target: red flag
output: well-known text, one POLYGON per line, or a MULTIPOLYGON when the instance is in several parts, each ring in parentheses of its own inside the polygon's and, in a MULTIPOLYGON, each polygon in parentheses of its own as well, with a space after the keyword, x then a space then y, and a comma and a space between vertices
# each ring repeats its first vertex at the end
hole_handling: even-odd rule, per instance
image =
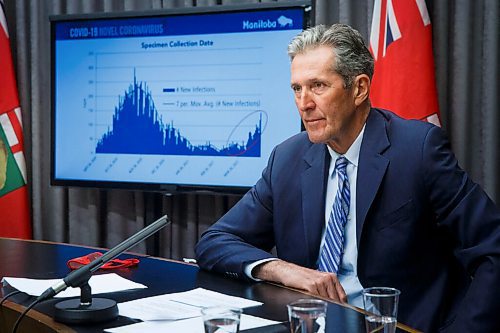
POLYGON ((426 5, 424 0, 375 0, 370 39, 370 49, 375 59, 375 69, 371 87, 370 98, 373 106, 391 110, 404 118, 425 120, 440 126, 432 47, 432 28, 426 5))
POLYGON ((23 148, 23 138, 20 103, 19 102, 8 32, 6 24, 3 1, 0 1, 0 125, 0 237, 31 238, 31 226, 26 181, 26 169, 23 148))

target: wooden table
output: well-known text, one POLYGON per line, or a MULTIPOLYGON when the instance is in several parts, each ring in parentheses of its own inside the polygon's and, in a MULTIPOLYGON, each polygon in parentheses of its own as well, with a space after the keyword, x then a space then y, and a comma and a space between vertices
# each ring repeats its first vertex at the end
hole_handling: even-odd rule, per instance
MULTIPOLYGON (((229 279, 223 276, 203 271, 194 265, 181 262, 146 256, 130 254, 123 254, 120 258, 136 257, 140 260, 138 267, 119 269, 112 271, 132 281, 145 284, 149 288, 127 292, 103 294, 98 296, 114 299, 119 302, 168 293, 187 291, 199 287, 212 290, 226 294, 263 302, 262 306, 245 309, 244 313, 277 321, 284 323, 270 327, 250 330, 246 332, 289 332, 286 304, 298 299, 312 297, 295 290, 267 283, 249 283, 242 281, 229 279)), ((0 238, 0 276, 55 279, 64 277, 70 272, 65 263, 70 259, 97 251, 93 248, 65 244, 37 241, 29 241, 0 238)), ((137 322, 137 320, 121 316, 110 322, 92 325, 64 325, 53 321, 54 305, 61 299, 51 299, 35 306, 22 321, 18 331, 32 333, 75 332, 82 333, 101 332, 106 328, 115 327, 137 322)), ((329 302, 327 317, 327 333, 358 333, 365 332, 363 312, 356 308, 329 302)), ((0 309, 0 332, 11 332, 13 324, 20 314, 35 298, 22 293, 9 298, 0 309)), ((0 288, 0 298, 15 289, 7 285, 0 288)), ((399 323, 398 327, 400 332, 418 332, 399 323)))

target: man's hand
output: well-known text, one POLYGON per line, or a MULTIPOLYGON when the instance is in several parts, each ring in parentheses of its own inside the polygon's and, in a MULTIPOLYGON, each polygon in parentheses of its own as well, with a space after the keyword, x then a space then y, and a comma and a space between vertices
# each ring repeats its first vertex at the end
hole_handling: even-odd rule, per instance
POLYGON ((306 291, 312 294, 318 295, 322 297, 333 299, 334 301, 347 303, 347 298, 343 288, 338 280, 336 275, 332 273, 323 272, 307 268, 280 260, 272 260, 264 263, 255 267, 252 272, 253 276, 262 280, 279 283, 286 286, 306 291))

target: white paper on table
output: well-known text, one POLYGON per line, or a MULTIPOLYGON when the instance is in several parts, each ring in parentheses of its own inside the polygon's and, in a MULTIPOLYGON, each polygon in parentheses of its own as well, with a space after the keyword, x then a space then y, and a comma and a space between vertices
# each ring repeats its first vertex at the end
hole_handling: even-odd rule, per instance
POLYGON ((261 305, 262 303, 238 297, 231 296, 201 288, 197 288, 192 290, 184 292, 167 294, 134 300, 118 304, 119 312, 120 315, 138 319, 145 321, 152 320, 175 320, 193 317, 201 315, 200 310, 204 307, 216 306, 216 305, 229 307, 244 308, 261 305))
MULTIPOLYGON (((108 293, 133 289, 138 289, 147 288, 145 285, 134 282, 124 278, 115 273, 110 273, 108 274, 94 275, 90 277, 89 284, 92 290, 92 294, 108 293)), ((63 279, 30 279, 26 278, 4 277, 1 282, 6 282, 14 288, 33 296, 39 296, 46 290, 63 279)), ((80 288, 75 288, 69 287, 54 297, 71 297, 80 296, 81 293, 80 288)))
POLYGON ((240 308, 244 308, 262 305, 263 303, 239 297, 231 296, 217 292, 201 288, 197 288, 189 291, 169 294, 169 299, 194 306, 200 307, 223 306, 240 308))
MULTIPOLYGON (((193 318, 175 321, 147 321, 115 328, 105 329, 105 332, 114 333, 135 333, 139 332, 158 333, 171 332, 194 333, 204 332, 203 321, 201 317, 193 318)), ((279 324, 280 322, 270 320, 249 315, 243 314, 242 313, 240 321, 240 330, 243 330, 279 324)))
POLYGON ((121 303, 118 304, 119 314, 122 316, 139 319, 144 321, 159 320, 175 320, 189 318, 199 316, 201 315, 200 309, 201 308, 169 300, 169 294, 165 295, 162 295, 144 298, 121 303))

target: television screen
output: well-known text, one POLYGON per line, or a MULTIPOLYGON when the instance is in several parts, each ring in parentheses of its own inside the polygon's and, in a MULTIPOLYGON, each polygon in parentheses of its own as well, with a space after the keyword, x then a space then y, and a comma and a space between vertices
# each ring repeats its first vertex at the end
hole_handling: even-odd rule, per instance
POLYGON ((301 1, 268 5, 257 4, 252 7, 217 6, 202 9, 155 11, 140 13, 123 13, 119 16, 100 15, 60 16, 51 17, 52 79, 52 180, 53 185, 154 189, 167 191, 182 189, 226 191, 247 189, 257 181, 275 145, 301 130, 301 123, 290 87, 289 61, 286 51, 289 41, 308 24, 310 6, 301 1))

